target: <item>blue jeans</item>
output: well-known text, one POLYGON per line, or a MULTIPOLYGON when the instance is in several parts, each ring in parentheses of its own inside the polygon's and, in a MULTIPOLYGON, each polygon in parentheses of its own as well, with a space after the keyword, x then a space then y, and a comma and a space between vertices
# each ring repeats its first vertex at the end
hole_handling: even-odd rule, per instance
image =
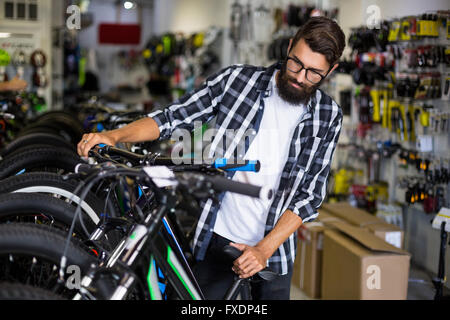
MULTIPOLYGON (((231 286, 234 280, 236 274, 232 270, 232 261, 226 258, 222 250, 224 246, 229 244, 231 241, 214 233, 206 253, 205 259, 197 262, 193 269, 193 271, 204 294, 206 299, 211 300, 222 300, 228 290, 231 286)), ((280 276, 271 281, 264 281, 256 282, 251 284, 251 294, 253 300, 290 300, 290 288, 292 273, 292 269, 288 274, 280 276)))

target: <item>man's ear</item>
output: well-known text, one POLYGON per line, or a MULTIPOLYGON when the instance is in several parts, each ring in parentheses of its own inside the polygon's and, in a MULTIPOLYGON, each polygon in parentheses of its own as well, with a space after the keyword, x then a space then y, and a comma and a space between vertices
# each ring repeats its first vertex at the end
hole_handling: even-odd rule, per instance
POLYGON ((328 76, 329 75, 339 66, 339 63, 335 63, 331 70, 328 72, 328 76))

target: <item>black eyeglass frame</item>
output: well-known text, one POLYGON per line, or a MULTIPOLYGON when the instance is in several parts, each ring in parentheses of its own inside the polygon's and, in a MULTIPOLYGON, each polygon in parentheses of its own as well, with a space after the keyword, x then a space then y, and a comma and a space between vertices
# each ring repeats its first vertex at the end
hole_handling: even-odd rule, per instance
POLYGON ((305 67, 302 61, 299 60, 290 56, 287 56, 286 59, 286 69, 294 73, 300 73, 304 68, 305 70, 305 76, 306 80, 313 84, 320 84, 328 75, 334 65, 334 64, 329 68, 325 75, 323 75, 309 68, 305 68, 305 67), (322 79, 317 82, 314 82, 308 79, 307 75, 308 73, 308 71, 310 71, 320 76, 321 78, 322 79), (294 71, 290 69, 287 67, 287 63, 289 59, 293 61, 298 65, 300 66, 300 69, 298 71, 294 71))

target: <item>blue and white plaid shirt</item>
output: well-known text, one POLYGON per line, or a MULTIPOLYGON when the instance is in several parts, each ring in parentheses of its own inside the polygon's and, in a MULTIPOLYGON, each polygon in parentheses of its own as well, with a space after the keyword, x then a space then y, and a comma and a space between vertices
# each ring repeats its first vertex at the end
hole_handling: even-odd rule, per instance
MULTIPOLYGON (((267 67, 257 67, 245 65, 237 65, 231 66, 209 77, 201 87, 182 97, 164 109, 149 114, 158 124, 160 132, 160 139, 169 139, 176 128, 193 130, 195 121, 207 122, 215 118, 215 136, 211 142, 209 154, 211 158, 222 157, 230 159, 242 157, 240 150, 246 152, 251 142, 247 132, 257 134, 264 110, 264 98, 272 95, 270 81, 275 71, 280 69, 280 63, 267 67), (229 133, 234 132, 230 142, 229 133)), ((314 220, 318 215, 317 210, 325 197, 327 178, 329 174, 332 159, 341 129, 343 116, 340 108, 333 99, 318 89, 307 105, 307 112, 299 119, 290 143, 288 158, 284 166, 280 182, 269 211, 265 228, 265 236, 271 231, 282 214, 288 209, 295 213, 305 222, 314 220)), ((202 260, 212 236, 220 203, 215 203, 210 199, 202 203, 202 212, 199 219, 194 240, 194 254, 198 260, 202 260)), ((278 248, 268 262, 268 266, 280 274, 286 274, 293 266, 297 245, 295 232, 278 248)))

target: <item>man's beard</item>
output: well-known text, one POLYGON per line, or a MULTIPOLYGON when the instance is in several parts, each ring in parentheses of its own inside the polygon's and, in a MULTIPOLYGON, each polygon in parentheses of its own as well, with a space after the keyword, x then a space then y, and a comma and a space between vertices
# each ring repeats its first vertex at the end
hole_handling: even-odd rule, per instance
POLYGON ((320 84, 321 83, 310 86, 306 85, 303 83, 298 83, 295 79, 288 76, 286 70, 286 60, 282 65, 278 75, 277 82, 276 80, 279 95, 284 101, 290 104, 295 105, 307 104, 310 98, 316 91, 320 84), (291 83, 297 84, 301 88, 295 88, 291 83))

